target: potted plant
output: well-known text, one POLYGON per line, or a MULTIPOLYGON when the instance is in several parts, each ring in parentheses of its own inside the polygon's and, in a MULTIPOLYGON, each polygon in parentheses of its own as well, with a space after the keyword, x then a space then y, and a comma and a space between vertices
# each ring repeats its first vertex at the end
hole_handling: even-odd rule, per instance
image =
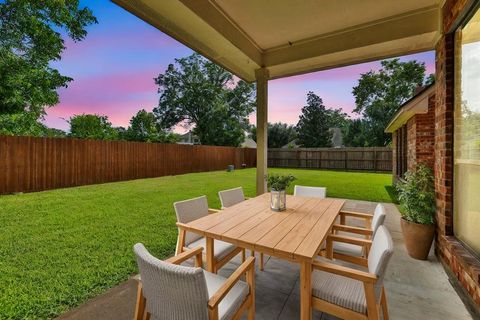
POLYGON ((434 219, 435 207, 435 201, 434 180, 432 170, 424 164, 419 164, 415 170, 407 172, 405 176, 405 182, 397 183, 397 189, 399 193, 399 199, 401 206, 401 227, 406 247, 410 256, 416 259, 425 260, 427 259, 433 240, 435 231, 434 219))
POLYGON ((270 190, 271 196, 271 210, 276 211, 282 211, 286 210, 286 189, 290 184, 290 183, 296 179, 293 175, 289 174, 290 175, 269 174, 267 178, 267 184, 270 190))

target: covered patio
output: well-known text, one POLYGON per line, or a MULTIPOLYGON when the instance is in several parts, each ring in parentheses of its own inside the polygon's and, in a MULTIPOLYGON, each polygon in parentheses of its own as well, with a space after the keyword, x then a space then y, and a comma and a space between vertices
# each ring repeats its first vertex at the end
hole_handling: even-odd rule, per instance
MULTIPOLYGON (((223 0, 208 1, 182 0, 159 1, 149 0, 113 0, 115 3, 223 67, 242 79, 256 83, 257 168, 256 175, 256 194, 260 195, 266 192, 267 158, 268 81, 273 79, 436 49, 438 42, 446 35, 443 25, 445 1, 438 0, 376 1, 305 1, 300 5, 291 1, 246 1, 238 2, 223 0)), ((419 319, 428 315, 436 319, 467 319, 471 318, 465 307, 449 283, 446 274, 432 254, 428 262, 419 262, 411 260, 406 256, 399 231, 398 213, 394 206, 389 205, 387 225, 395 237, 395 254, 386 278, 386 286, 390 312, 393 319, 419 319)), ((307 292, 311 288, 299 285, 297 266, 271 257, 266 264, 266 271, 257 272, 258 292, 256 296, 257 318, 292 318, 311 319, 311 301, 299 298, 298 291, 307 292)), ((346 206, 354 207, 359 211, 368 212, 373 210, 374 204, 348 202, 346 206)), ((235 266, 235 261, 219 271, 228 275, 235 266)), ((327 315, 313 314, 317 318, 328 319, 327 315)))
MULTIPOLYGON (((432 251, 427 261, 417 261, 410 258, 405 249, 399 223, 399 213, 395 205, 384 203, 388 213, 385 224, 391 232, 394 242, 395 252, 386 275, 385 284, 388 296, 390 318, 403 320, 430 319, 446 320, 455 319, 474 319, 470 314, 450 283, 449 278, 438 260, 432 251)), ((256 298, 256 319, 298 319, 300 315, 299 302, 299 268, 297 264, 287 262, 270 256, 266 261, 264 271, 256 270, 257 293, 256 298)), ((63 320, 98 319, 112 320, 125 319, 132 319, 134 314, 137 279, 132 279, 59 318, 63 320)), ((371 213, 377 204, 371 202, 349 200, 344 205, 345 210, 359 211, 371 213)), ((241 264, 240 257, 237 257, 219 271, 222 276, 228 276, 241 264)), ((332 316, 314 311, 312 319, 337 319, 332 316)))
POLYGON ((112 0, 117 4, 138 17, 213 61, 247 82, 256 82, 257 94, 256 124, 257 128, 257 195, 266 192, 267 156, 268 87, 269 80, 414 53, 433 50, 441 34, 441 6, 444 1, 438 0, 377 1, 373 0, 361 1, 302 1, 301 5, 287 0, 278 1, 178 0, 161 1, 147 0, 112 0))

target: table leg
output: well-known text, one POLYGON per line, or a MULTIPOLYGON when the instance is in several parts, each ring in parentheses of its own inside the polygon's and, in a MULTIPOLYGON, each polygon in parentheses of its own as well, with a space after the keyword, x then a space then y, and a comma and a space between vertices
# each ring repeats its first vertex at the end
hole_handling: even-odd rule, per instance
POLYGON ((300 298, 301 320, 310 320, 312 315, 311 304, 311 283, 312 265, 311 261, 301 261, 300 284, 300 298))
POLYGON ((214 262, 215 264, 214 257, 214 239, 209 237, 206 237, 206 258, 207 266, 206 270, 213 273, 216 273, 215 267, 214 262))

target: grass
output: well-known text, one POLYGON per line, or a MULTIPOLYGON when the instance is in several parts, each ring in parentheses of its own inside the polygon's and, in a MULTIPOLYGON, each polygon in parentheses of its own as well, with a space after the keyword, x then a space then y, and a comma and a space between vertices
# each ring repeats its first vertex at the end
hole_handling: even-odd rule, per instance
MULTIPOLYGON (((132 251, 133 243, 142 242, 158 257, 165 257, 173 253, 177 234, 172 202, 206 194, 211 207, 219 207, 217 191, 243 185, 247 196, 255 196, 255 169, 246 169, 231 173, 221 172, 200 173, 63 189, 27 194, 0 196, 0 319, 48 319, 59 315, 127 279, 137 271, 132 251)), ((387 202, 391 201, 385 186, 391 185, 391 174, 360 173, 290 169, 273 169, 270 171, 293 173, 298 179, 296 184, 327 186, 329 196, 387 202)))

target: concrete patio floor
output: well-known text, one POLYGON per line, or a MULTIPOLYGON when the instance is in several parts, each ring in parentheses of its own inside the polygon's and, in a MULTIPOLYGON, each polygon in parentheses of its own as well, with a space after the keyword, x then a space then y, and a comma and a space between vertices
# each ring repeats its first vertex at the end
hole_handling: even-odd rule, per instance
MULTIPOLYGON (((394 204, 385 204, 387 211, 387 218, 385 224, 391 233, 394 241, 395 249, 394 254, 387 271, 385 282, 390 318, 394 320, 399 319, 404 320, 425 319, 448 320, 474 319, 465 306, 450 283, 448 277, 439 261, 431 251, 428 261, 417 261, 408 256, 404 247, 399 221, 399 213, 394 204)), ((265 271, 261 272, 257 268, 256 279, 256 319, 299 319, 299 265, 272 257, 266 257, 265 271)), ((59 319, 75 320, 80 319, 110 319, 120 320, 133 318, 134 306, 136 291, 136 280, 130 280, 110 290, 104 294, 63 315, 59 319)), ((371 202, 359 201, 347 201, 343 209, 364 212, 372 212, 376 204, 371 202)), ((241 261, 238 257, 219 271, 221 275, 228 276, 237 268, 241 261)), ((336 319, 335 317, 315 311, 312 319, 336 319)))

